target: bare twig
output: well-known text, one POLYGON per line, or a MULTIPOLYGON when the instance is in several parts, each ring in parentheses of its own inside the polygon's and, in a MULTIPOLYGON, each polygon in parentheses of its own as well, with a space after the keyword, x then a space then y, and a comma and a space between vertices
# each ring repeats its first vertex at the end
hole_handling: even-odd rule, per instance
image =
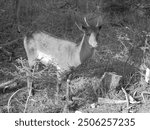
POLYGON ((8 86, 18 80, 18 77, 17 77, 13 79, 8 81, 1 84, 0 83, 0 88, 6 89, 5 88, 5 86, 8 86))
POLYGON ((27 81, 28 95, 27 100, 25 105, 24 114, 26 112, 29 100, 32 94, 32 82, 33 82, 32 78, 33 78, 36 67, 34 65, 33 72, 26 72, 27 77, 27 81))
POLYGON ((122 90, 124 93, 126 98, 127 108, 128 110, 129 108, 129 98, 127 93, 123 87, 122 86, 122 90))
POLYGON ((16 39, 6 43, 2 44, 0 44, 0 46, 1 48, 7 46, 12 45, 13 44, 19 40, 24 39, 22 37, 17 39, 16 39))
MULTIPOLYGON (((98 103, 102 103, 115 104, 123 104, 129 102, 126 100, 116 100, 104 98, 98 98, 98 103)), ((141 103, 139 102, 132 101, 129 103, 136 104, 141 103)))
POLYGON ((31 95, 32 90, 32 86, 30 86, 30 88, 28 90, 29 95, 28 95, 25 106, 24 113, 26 113, 28 103, 30 98, 32 94, 31 95))
POLYGON ((129 84, 130 86, 130 84, 132 80, 135 75, 135 72, 130 78, 128 82, 124 88, 126 89, 129 84))
MULTIPOLYGON (((124 104, 125 102, 125 104, 129 102, 126 100, 116 100, 103 98, 98 98, 98 103, 102 103, 115 104, 124 104)), ((138 104, 142 102, 138 101, 140 102, 135 101, 130 101, 131 104, 138 104)), ((128 109, 130 108, 132 107, 128 107, 128 109)))
POLYGON ((128 102, 125 100, 116 100, 103 98, 98 98, 98 103, 102 103, 115 104, 123 104, 128 102))
POLYGON ((11 100, 14 96, 16 94, 20 91, 26 88, 22 88, 20 89, 19 89, 11 95, 8 101, 7 106, 8 114, 9 112, 11 102, 11 100))

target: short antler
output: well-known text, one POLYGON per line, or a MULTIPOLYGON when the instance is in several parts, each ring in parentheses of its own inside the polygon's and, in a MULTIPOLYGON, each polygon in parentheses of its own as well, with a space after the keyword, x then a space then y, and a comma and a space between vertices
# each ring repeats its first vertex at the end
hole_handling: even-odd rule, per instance
POLYGON ((97 22, 96 27, 98 27, 100 22, 102 22, 102 17, 100 15, 97 19, 97 22))
POLYGON ((79 30, 83 32, 83 30, 75 21, 75 25, 79 28, 79 30))
POLYGON ((99 18, 97 21, 96 27, 100 26, 99 25, 99 18))
POLYGON ((87 26, 89 27, 90 26, 87 21, 86 17, 84 17, 84 20, 87 26))

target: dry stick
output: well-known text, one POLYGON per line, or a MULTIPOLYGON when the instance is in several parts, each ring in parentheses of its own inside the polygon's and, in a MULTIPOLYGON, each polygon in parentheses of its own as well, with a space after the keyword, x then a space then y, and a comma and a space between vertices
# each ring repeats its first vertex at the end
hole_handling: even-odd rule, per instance
POLYGON ((16 94, 20 91, 26 88, 22 88, 20 89, 19 89, 11 95, 11 96, 8 101, 7 106, 7 110, 9 114, 10 105, 10 102, 11 100, 14 96, 16 94))
POLYGON ((123 87, 122 86, 122 90, 124 93, 126 98, 127 104, 127 110, 129 110, 129 98, 127 93, 123 87))
MULTIPOLYGON (((117 100, 104 98, 98 98, 98 103, 102 103, 115 104, 122 104, 127 103, 127 100, 117 100)), ((141 102, 130 101, 130 103, 135 104, 139 104, 141 102)))
POLYGON ((126 89, 128 86, 129 85, 130 85, 132 79, 135 75, 135 72, 130 78, 128 82, 124 88, 126 89))
POLYGON ((31 97, 32 87, 32 83, 31 78, 33 78, 29 76, 32 75, 30 72, 27 72, 27 82, 28 94, 29 94, 27 98, 25 106, 24 113, 26 112, 29 99, 31 97))
POLYGON ((23 39, 24 38, 20 38, 13 40, 9 42, 2 44, 0 44, 0 48, 13 44, 13 43, 18 41, 19 40, 23 39))
POLYGON ((24 114, 26 112, 28 103, 29 101, 30 96, 31 98, 32 86, 30 83, 28 90, 29 96, 28 94, 27 100, 25 105, 24 114))
POLYGON ((13 83, 18 80, 18 77, 15 78, 4 83, 0 84, 0 88, 6 89, 5 88, 5 86, 7 86, 13 83))
POLYGON ((16 0, 16 21, 17 19, 16 23, 17 21, 17 26, 18 32, 21 32, 20 27, 20 9, 22 0, 16 0))
POLYGON ((127 103, 127 100, 118 100, 108 99, 102 98, 98 98, 98 103, 103 103, 116 104, 120 104, 127 103))
POLYGON ((32 92, 32 79, 31 79, 34 75, 35 70, 35 66, 34 65, 33 72, 32 73, 28 72, 26 73, 27 75, 27 82, 28 94, 29 94, 27 98, 27 100, 25 105, 24 114, 26 112, 28 103, 29 101, 30 96, 31 98, 32 92))
POLYGON ((104 73, 100 79, 99 82, 101 83, 105 76, 106 76, 107 72, 104 72, 104 73))
POLYGON ((32 89, 31 88, 32 86, 30 85, 32 85, 30 81, 30 76, 27 77, 27 82, 28 94, 29 94, 26 101, 25 105, 24 114, 26 112, 29 99, 30 98, 32 89))

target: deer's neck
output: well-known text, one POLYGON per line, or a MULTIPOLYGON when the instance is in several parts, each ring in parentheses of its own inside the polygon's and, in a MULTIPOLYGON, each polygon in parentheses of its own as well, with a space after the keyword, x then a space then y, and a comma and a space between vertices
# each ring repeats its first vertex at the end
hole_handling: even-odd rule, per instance
POLYGON ((81 64, 86 61, 86 60, 92 56, 94 49, 95 48, 93 48, 89 45, 87 35, 86 37, 85 33, 80 44, 80 54, 79 52, 81 64))

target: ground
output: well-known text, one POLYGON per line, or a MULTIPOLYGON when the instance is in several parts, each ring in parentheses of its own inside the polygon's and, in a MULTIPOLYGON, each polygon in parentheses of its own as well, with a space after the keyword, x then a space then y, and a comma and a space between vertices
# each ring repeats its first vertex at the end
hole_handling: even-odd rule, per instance
MULTIPOLYGON (((88 113, 118 113, 131 112, 135 113, 150 112, 150 101, 149 97, 150 85, 145 80, 145 75, 146 67, 149 67, 149 26, 148 24, 149 18, 148 14, 149 8, 148 4, 144 1, 141 3, 137 0, 135 0, 132 4, 126 3, 124 7, 116 2, 115 4, 102 2, 102 12, 93 10, 100 4, 96 0, 92 1, 88 0, 85 2, 79 2, 79 5, 73 1, 62 0, 52 1, 53 0, 41 2, 41 0, 27 0, 21 2, 20 17, 20 28, 21 32, 17 32, 17 25, 15 13, 15 3, 10 0, 6 2, 3 0, 0 3, 0 62, 0 113, 8 113, 6 112, 16 113, 24 112, 31 113, 60 113, 65 112, 66 101, 64 96, 66 91, 66 82, 64 81, 59 93, 59 97, 56 105, 56 83, 57 81, 55 72, 56 70, 54 66, 51 66, 41 73, 42 69, 35 72, 34 83, 34 92, 32 96, 30 96, 28 102, 27 101, 29 93, 27 87, 26 78, 26 70, 29 70, 27 63, 27 59, 23 44, 23 38, 26 34, 28 32, 35 30, 43 30, 58 37, 72 41, 77 42, 81 39, 82 33, 76 26, 74 22, 75 18, 72 12, 77 11, 81 16, 86 15, 90 18, 93 16, 103 16, 102 28, 98 40, 98 47, 92 57, 83 64, 77 68, 73 74, 73 78, 70 84, 70 95, 73 101, 68 106, 68 112, 73 113, 77 111, 88 113), (88 2, 87 6, 83 5, 88 2), (136 6, 136 10, 132 10, 135 8, 136 6), (140 4, 142 5, 137 7, 140 4)), ((91 21, 92 24, 96 22, 91 21)))

